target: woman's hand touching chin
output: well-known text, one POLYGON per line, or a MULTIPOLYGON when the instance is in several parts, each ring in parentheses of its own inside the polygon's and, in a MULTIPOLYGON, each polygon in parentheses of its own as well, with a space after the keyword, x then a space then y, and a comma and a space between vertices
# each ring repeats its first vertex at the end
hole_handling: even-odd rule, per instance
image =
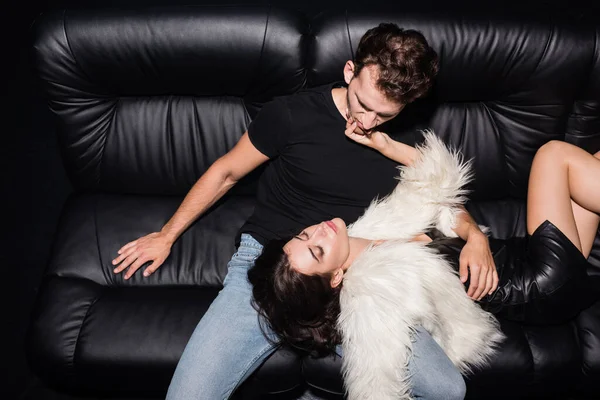
POLYGON ((374 149, 385 155, 386 150, 391 146, 392 139, 385 133, 375 130, 364 131, 358 128, 358 125, 356 121, 353 117, 349 117, 346 124, 345 135, 352 140, 358 143, 374 149))
POLYGON ((357 127, 357 123, 352 117, 348 117, 346 125, 345 134, 348 138, 358 143, 376 150, 385 156, 403 165, 411 165, 417 157, 417 150, 413 147, 394 140, 385 133, 377 130, 372 130, 365 132, 357 127))

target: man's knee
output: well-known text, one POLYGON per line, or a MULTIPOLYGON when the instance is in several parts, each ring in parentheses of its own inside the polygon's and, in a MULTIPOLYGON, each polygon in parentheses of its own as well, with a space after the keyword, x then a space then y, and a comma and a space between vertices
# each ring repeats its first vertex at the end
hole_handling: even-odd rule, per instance
POLYGON ((457 373, 447 377, 449 378, 445 381, 445 385, 448 391, 439 399, 456 400, 463 400, 466 395, 466 384, 464 379, 460 373, 456 371, 457 373))
POLYGON ((433 368, 424 372, 422 376, 414 380, 418 387, 413 389, 418 396, 425 399, 440 400, 463 400, 466 394, 466 385, 464 380, 457 368, 445 368, 441 370, 433 368))
POLYGON ((442 349, 425 329, 419 328, 415 336, 415 340, 413 344, 413 357, 409 365, 409 371, 413 388, 414 395, 425 399, 448 400, 464 399, 466 392, 466 386, 463 378, 460 372, 447 356, 442 349))
POLYGON ((461 374, 456 369, 455 373, 449 373, 437 378, 437 388, 431 388, 432 394, 432 399, 443 400, 463 400, 466 395, 466 384, 461 374))

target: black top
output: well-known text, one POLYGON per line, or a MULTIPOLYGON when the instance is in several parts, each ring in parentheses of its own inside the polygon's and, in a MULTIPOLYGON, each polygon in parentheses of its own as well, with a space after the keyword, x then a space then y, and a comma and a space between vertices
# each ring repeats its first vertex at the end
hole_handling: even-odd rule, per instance
POLYGON ((264 171, 258 184, 256 208, 239 233, 249 233, 262 244, 276 238, 287 238, 298 233, 307 226, 340 216, 348 225, 356 220, 375 197, 388 195, 396 185, 397 164, 374 150, 354 142, 346 137, 344 133, 346 122, 335 105, 331 92, 336 83, 299 92, 293 95, 278 98, 266 104, 250 125, 248 131, 250 140, 257 149, 271 159, 264 171))

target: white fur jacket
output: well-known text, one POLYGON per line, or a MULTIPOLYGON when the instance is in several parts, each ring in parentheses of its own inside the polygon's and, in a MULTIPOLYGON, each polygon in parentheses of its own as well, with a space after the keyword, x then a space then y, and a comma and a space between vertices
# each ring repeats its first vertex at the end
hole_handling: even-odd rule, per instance
POLYGON ((340 297, 341 311, 338 321, 338 328, 342 335, 344 379, 349 400, 386 400, 411 399, 407 368, 412 346, 411 339, 414 329, 420 325, 428 331, 462 373, 469 373, 472 367, 484 365, 504 337, 495 318, 483 310, 466 295, 464 287, 454 270, 446 260, 423 242, 410 242, 409 239, 434 227, 449 237, 457 237, 452 229, 466 194, 464 187, 471 178, 470 163, 465 163, 457 151, 448 149, 431 131, 426 131, 424 145, 417 147, 419 155, 413 165, 400 167, 399 184, 388 197, 373 202, 362 217, 349 227, 349 235, 374 240, 387 239, 382 244, 370 247, 358 257, 345 274, 340 297))

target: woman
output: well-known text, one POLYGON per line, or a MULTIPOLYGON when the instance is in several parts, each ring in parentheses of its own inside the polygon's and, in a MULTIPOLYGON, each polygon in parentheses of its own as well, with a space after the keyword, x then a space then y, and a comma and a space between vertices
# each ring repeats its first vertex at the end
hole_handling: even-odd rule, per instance
MULTIPOLYGON (((374 387, 381 391, 377 398, 402 398, 409 395, 405 376, 393 373, 405 366, 410 353, 410 333, 420 325, 428 330, 462 372, 484 363, 502 337, 493 318, 468 299, 446 256, 455 262, 461 246, 452 229, 454 219, 464 201, 464 186, 470 177, 468 165, 461 162, 458 154, 448 151, 432 133, 427 135, 424 147, 416 150, 392 141, 383 133, 357 137, 350 128, 346 133, 350 138, 376 149, 396 161, 410 166, 401 168, 401 182, 390 196, 371 205, 363 217, 347 228, 343 221, 337 218, 306 228, 289 242, 269 243, 248 276, 254 287, 255 304, 272 328, 286 342, 322 351, 344 343, 343 369, 350 398, 360 398, 374 387)), ((481 300, 481 304, 510 318, 532 322, 551 322, 572 317, 594 298, 584 271, 598 225, 600 208, 600 187, 595 183, 600 175, 600 152, 593 156, 572 145, 553 141, 543 146, 534 157, 529 184, 527 226, 529 237, 492 244, 500 277, 499 290, 481 300)))

